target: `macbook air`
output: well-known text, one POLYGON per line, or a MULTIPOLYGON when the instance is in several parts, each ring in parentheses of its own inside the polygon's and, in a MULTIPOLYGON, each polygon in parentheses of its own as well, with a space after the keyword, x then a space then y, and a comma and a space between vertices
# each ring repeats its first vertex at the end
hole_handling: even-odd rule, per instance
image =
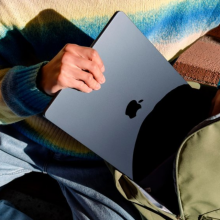
MULTIPOLYGON (((92 46, 99 54, 105 66, 105 71, 104 73, 106 80, 101 89, 87 94, 70 88, 62 89, 47 109, 44 116, 53 123, 87 147, 130 178, 133 179, 134 175, 133 170, 133 156, 138 135, 142 124, 158 103, 171 92, 182 85, 189 85, 184 80, 133 23, 123 12, 117 12, 114 15, 95 41, 92 46)), ((146 133, 146 139, 148 138, 146 133)))

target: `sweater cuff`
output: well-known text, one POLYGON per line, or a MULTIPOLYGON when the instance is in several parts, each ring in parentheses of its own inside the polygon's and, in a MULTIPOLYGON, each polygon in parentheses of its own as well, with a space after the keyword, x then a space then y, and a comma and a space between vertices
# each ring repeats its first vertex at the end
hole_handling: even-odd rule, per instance
POLYGON ((19 66, 14 67, 8 71, 3 80, 1 90, 3 98, 5 102, 14 113, 21 117, 25 117, 41 113, 46 108, 50 101, 51 101, 52 97, 48 96, 38 89, 36 85, 36 81, 37 75, 41 67, 48 62, 43 62, 29 67, 19 66))

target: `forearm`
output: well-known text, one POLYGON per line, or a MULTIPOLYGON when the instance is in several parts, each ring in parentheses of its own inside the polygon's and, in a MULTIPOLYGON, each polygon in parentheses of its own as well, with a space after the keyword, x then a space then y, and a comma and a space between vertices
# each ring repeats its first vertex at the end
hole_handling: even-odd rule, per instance
POLYGON ((27 117, 41 113, 46 107, 50 103, 51 97, 45 94, 38 89, 36 85, 36 81, 37 75, 40 69, 44 63, 40 63, 29 67, 19 66, 14 67, 10 69, 4 69, 0 70, 0 84, 1 88, 0 93, 0 124, 8 124, 16 122, 21 120, 27 117))

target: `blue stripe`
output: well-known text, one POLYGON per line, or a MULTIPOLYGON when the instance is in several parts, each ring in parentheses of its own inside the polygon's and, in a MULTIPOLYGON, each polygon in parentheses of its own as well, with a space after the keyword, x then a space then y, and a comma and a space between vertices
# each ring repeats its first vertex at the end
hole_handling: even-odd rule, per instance
MULTIPOLYGON (((196 1, 190 2, 190 1, 179 3, 177 2, 164 6, 157 10, 153 10, 145 12, 138 12, 134 14, 128 14, 128 16, 135 24, 146 37, 153 42, 158 43, 173 43, 182 39, 194 33, 197 33, 201 31, 206 31, 215 27, 220 24, 220 4, 218 0, 209 0, 205 1, 196 1)), ((99 34, 104 27, 107 23, 110 18, 107 16, 103 17, 97 16, 92 19, 93 20, 85 18, 78 20, 71 19, 71 22, 92 38, 96 39, 99 34)))

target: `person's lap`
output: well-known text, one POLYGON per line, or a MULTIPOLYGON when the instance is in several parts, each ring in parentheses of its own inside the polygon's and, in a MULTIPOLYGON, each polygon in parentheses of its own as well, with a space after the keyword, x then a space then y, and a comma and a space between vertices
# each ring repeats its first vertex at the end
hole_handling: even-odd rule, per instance
MULTIPOLYGON (((65 197, 71 208, 74 219, 140 219, 139 214, 132 205, 123 198, 116 189, 110 172, 102 160, 93 161, 69 156, 53 152, 31 141, 24 136, 17 132, 10 126, 0 126, 0 140, 0 186, 5 184, 18 177, 32 171, 43 172, 47 173, 52 177, 57 180, 65 197)), ((181 96, 174 96, 173 107, 169 105, 169 108, 166 114, 161 110, 166 117, 157 113, 156 118, 159 114, 163 119, 167 119, 168 123, 163 123, 162 131, 171 132, 166 128, 173 116, 173 112, 176 112, 174 119, 181 118, 181 121, 174 121, 175 126, 171 126, 174 130, 178 127, 182 127, 176 131, 180 136, 177 141, 181 141, 185 134, 182 131, 183 125, 190 126, 194 126, 206 117, 208 117, 208 111, 210 107, 212 98, 215 92, 195 91, 187 95, 186 90, 181 96), (188 111, 187 115, 185 110, 182 115, 179 110, 183 111, 184 103, 182 103, 185 98, 188 111), (183 107, 178 107, 178 101, 183 107), (184 124, 189 122, 193 125, 184 124), (191 101, 189 106, 189 96, 191 101), (168 112, 170 115, 168 118, 168 112)), ((141 167, 145 166, 146 170, 151 167, 153 163, 146 165, 144 158, 148 155, 151 157, 158 158, 158 153, 149 152, 141 154, 136 154, 136 159, 142 162, 141 167)), ((155 121, 152 121, 151 131, 153 124, 157 132, 155 133, 158 137, 162 132, 158 132, 158 126, 155 125, 155 121)), ((161 139, 162 143, 167 136, 170 147, 171 141, 168 135, 161 139)), ((178 148, 178 144, 173 144, 175 152, 178 148)), ((187 128, 185 133, 189 132, 189 128, 187 128)), ((158 144, 158 146, 164 146, 164 144, 158 144)), ((142 176, 147 174, 140 173, 142 176)), ((160 109, 158 105, 156 109, 160 109)), ((146 130, 143 135, 145 136, 146 130)), ((146 140, 149 142, 149 138, 146 140)), ((149 120, 147 124, 149 125, 149 120)))
MULTIPOLYGON (((57 180, 66 199, 72 211, 73 219, 141 219, 141 218, 137 210, 127 201, 121 196, 115 187, 112 176, 105 164, 103 160, 92 160, 82 159, 53 152, 31 141, 24 136, 17 132, 10 126, 1 126, 0 129, 0 182, 1 186, 31 171, 42 172, 49 174, 53 178, 57 180)), ((10 215, 10 211, 21 217, 16 219, 25 219, 26 215, 18 211, 11 205, 2 201, 0 207, 1 216, 4 215, 4 220, 11 219, 6 217, 10 215)))

